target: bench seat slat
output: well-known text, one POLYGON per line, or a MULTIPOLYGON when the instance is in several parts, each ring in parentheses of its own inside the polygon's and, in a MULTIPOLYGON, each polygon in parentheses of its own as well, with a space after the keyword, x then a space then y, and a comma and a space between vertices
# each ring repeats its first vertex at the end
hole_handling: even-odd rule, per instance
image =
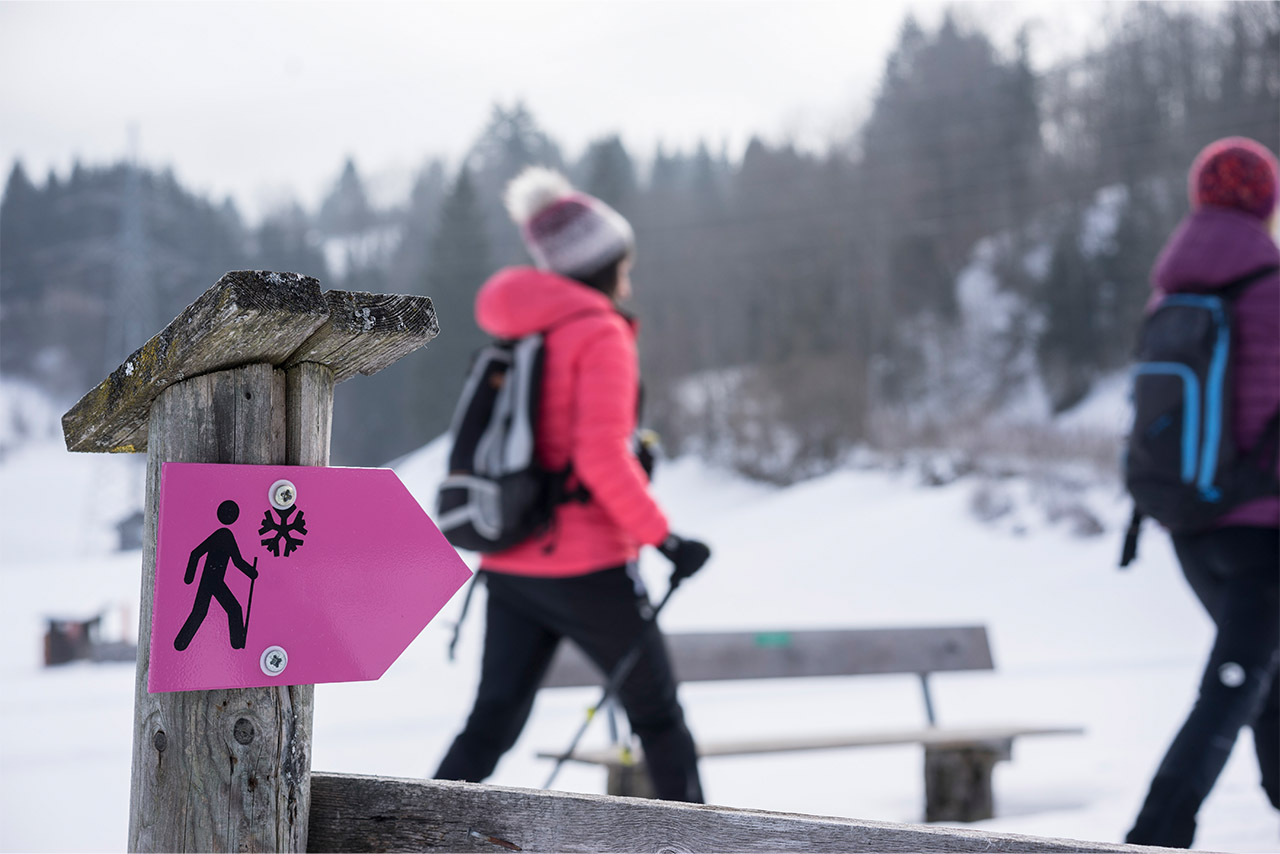
MULTIPOLYGON (((994 667, 984 626, 958 626, 934 628, 903 628, 737 632, 674 633, 665 636, 677 677, 684 682, 716 681, 771 678, 798 678, 876 674, 990 670, 994 667)), ((604 676, 572 643, 562 643, 541 687, 545 688, 604 685, 604 676)))
MULTIPOLYGON (((962 729, 929 728, 909 730, 803 736, 716 742, 697 742, 699 757, 726 756, 912 744, 941 748, 989 747, 1001 748, 1017 737, 1040 735, 1083 735, 1084 729, 1077 727, 1048 727, 1009 726, 962 729)), ((617 747, 594 749, 578 749, 568 760, 582 763, 619 767, 638 761, 640 757, 638 747, 631 761, 625 761, 617 747)), ((540 758, 556 759, 559 754, 546 751, 537 753, 540 758)))

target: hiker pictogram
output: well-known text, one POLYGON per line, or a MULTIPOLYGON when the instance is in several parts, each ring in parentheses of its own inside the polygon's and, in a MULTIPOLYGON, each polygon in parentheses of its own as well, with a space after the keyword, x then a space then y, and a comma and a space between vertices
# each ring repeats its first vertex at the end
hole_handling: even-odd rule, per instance
POLYGON ((234 500, 225 500, 217 508, 217 519, 223 526, 212 533, 190 553, 183 582, 188 585, 193 583, 200 558, 204 556, 204 564, 191 612, 174 641, 174 648, 181 652, 188 647, 207 616, 211 600, 216 599, 227 615, 231 646, 236 649, 243 649, 246 643, 249 612, 252 604, 253 583, 257 576, 256 557, 252 565, 241 555, 235 536, 230 527, 239 517, 239 507, 234 500), (230 562, 251 579, 247 603, 243 613, 238 600, 226 582, 225 575, 230 562))

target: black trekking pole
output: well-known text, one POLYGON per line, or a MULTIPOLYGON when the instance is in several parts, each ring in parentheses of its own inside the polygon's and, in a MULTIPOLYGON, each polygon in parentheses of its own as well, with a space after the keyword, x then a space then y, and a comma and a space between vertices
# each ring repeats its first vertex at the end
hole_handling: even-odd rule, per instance
POLYGON ((255 575, 251 579, 251 583, 246 605, 244 620, 244 630, 247 639, 247 632, 251 610, 254 585, 256 581, 256 569, 258 561, 257 557, 254 557, 253 567, 255 571, 255 575))
POLYGON ((656 619, 683 578, 673 580, 665 595, 644 623, 640 634, 633 645, 619 662, 607 680, 601 697, 588 712, 567 748, 555 757, 555 765, 542 788, 549 789, 556 778, 561 767, 572 755, 583 735, 597 713, 617 692, 637 662, 642 652, 647 633, 650 627, 656 625, 656 619))

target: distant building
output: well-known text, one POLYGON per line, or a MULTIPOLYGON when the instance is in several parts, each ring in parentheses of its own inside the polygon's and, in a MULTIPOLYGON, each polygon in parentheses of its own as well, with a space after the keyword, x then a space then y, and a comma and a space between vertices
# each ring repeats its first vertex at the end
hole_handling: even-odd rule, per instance
POLYGON ((143 535, 145 516, 142 511, 138 510, 123 519, 116 524, 116 528, 118 535, 118 551, 130 551, 142 549, 143 544, 143 535))

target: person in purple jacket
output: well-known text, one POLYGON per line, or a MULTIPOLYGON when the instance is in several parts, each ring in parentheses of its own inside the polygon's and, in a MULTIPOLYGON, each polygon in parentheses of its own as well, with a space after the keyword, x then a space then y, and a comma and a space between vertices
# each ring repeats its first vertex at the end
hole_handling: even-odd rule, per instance
MULTIPOLYGON (((1230 510, 1207 532, 1172 537, 1184 576, 1216 625, 1216 635, 1193 707, 1157 769, 1127 842, 1172 847, 1191 847, 1196 828, 1196 813, 1219 777, 1242 727, 1252 727, 1263 788, 1272 805, 1280 810, 1280 622, 1280 498, 1268 495, 1230 510)), ((1271 269, 1248 286, 1234 302, 1235 355, 1232 401, 1236 447, 1253 448, 1261 441, 1277 442, 1269 423, 1280 409, 1280 252, 1273 237, 1280 171, 1274 154, 1253 140, 1236 137, 1212 142, 1196 159, 1188 175, 1192 210, 1163 247, 1152 274, 1153 302, 1170 293, 1208 292, 1253 273, 1271 269)), ((1271 448, 1269 460, 1280 457, 1279 449, 1271 448)))

